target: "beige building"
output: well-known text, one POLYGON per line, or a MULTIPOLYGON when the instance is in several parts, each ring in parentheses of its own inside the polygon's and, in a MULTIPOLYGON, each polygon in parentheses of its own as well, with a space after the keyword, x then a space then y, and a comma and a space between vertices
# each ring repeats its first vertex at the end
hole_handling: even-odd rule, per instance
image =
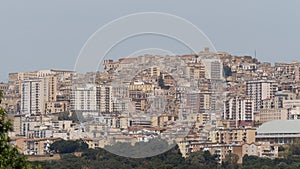
POLYGON ((192 63, 188 63, 187 70, 187 76, 193 79, 203 79, 205 78, 206 70, 204 64, 201 62, 196 62, 192 63))
POLYGON ((148 109, 149 107, 147 106, 149 106, 147 102, 147 93, 149 93, 153 91, 154 89, 154 85, 151 83, 137 82, 133 82, 133 83, 129 85, 129 96, 133 102, 136 110, 140 111, 144 111, 148 109))
POLYGON ((154 116, 152 117, 151 126, 154 127, 165 127, 172 123, 174 123, 174 121, 179 117, 173 116, 175 115, 162 114, 158 116, 154 116))
POLYGON ((48 89, 48 101, 49 101, 53 102, 57 100, 57 76, 48 76, 44 78, 46 85, 48 89))
POLYGON ((238 161, 236 163, 241 164, 243 158, 246 154, 250 156, 256 156, 264 158, 269 158, 273 159, 278 157, 278 145, 271 144, 268 142, 254 142, 250 143, 234 144, 226 144, 204 143, 198 143, 190 144, 187 142, 179 142, 179 147, 183 156, 184 157, 188 157, 188 156, 191 152, 200 151, 209 151, 212 155, 217 155, 217 159, 220 164, 228 155, 234 154, 238 156, 238 161))
POLYGON ((255 115, 259 117, 257 118, 256 119, 261 123, 263 123, 274 120, 288 120, 288 110, 286 109, 261 109, 258 114, 255 115))
POLYGON ((247 129, 241 128, 236 128, 232 129, 217 129, 210 131, 209 138, 209 140, 213 143, 231 144, 234 143, 250 143, 255 142, 255 137, 256 129, 252 128, 245 128, 247 129))
POLYGON ((2 92, 6 92, 8 90, 9 86, 7 83, 0 83, 0 89, 2 92))
POLYGON ((257 156, 263 158, 269 158, 271 159, 278 158, 278 145, 271 144, 268 142, 254 142, 252 143, 246 143, 239 145, 233 145, 232 148, 232 153, 238 155, 239 158, 238 159, 237 163, 241 164, 242 162, 242 160, 245 155, 252 156, 257 156))
POLYGON ((16 115, 14 116, 13 125, 13 129, 15 133, 15 135, 23 135, 22 126, 23 128, 22 123, 24 119, 25 121, 25 115, 16 115))
POLYGON ((66 101, 62 101, 60 102, 47 102, 46 105, 46 111, 45 109, 46 114, 53 113, 68 112, 70 109, 70 103, 66 101))
POLYGON ((50 153, 50 145, 54 142, 58 140, 60 140, 60 138, 28 138, 18 137, 14 137, 13 139, 12 137, 10 143, 15 146, 17 147, 21 154, 28 155, 45 155, 50 153))
POLYGON ((292 100, 284 100, 283 103, 283 108, 289 108, 300 107, 300 99, 294 99, 292 100))

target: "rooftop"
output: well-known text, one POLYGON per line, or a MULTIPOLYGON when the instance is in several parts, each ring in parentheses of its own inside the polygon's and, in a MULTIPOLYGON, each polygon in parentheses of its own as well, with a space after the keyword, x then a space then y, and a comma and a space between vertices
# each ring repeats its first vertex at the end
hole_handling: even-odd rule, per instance
POLYGON ((275 133, 300 133, 300 120, 273 120, 275 121, 270 121, 262 124, 257 130, 257 134, 275 133))

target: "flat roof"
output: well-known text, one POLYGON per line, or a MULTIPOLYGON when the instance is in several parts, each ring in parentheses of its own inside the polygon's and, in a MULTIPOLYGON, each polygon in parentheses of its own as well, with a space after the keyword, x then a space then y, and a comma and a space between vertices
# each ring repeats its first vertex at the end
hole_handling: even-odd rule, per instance
POLYGON ((257 134, 260 135, 258 134, 276 133, 300 133, 300 120, 274 120, 262 124, 257 130, 257 134))

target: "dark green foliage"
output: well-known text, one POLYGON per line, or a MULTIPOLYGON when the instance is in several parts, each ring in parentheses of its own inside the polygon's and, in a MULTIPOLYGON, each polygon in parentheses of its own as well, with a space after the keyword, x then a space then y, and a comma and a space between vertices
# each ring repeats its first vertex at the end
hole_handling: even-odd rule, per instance
POLYGON ((218 168, 218 164, 215 155, 211 155, 208 151, 197 151, 199 152, 192 153, 189 158, 186 159, 187 161, 188 166, 192 168, 209 168, 211 169, 218 168))
POLYGON ((237 169, 239 168, 239 164, 238 166, 237 162, 239 158, 238 155, 230 153, 231 154, 227 155, 226 156, 222 163, 222 168, 227 169, 237 169))
POLYGON ((64 140, 60 140, 55 142, 50 145, 50 149, 53 151, 64 154, 65 153, 71 153, 81 151, 87 150, 88 146, 84 141, 80 140, 75 141, 71 140, 66 141, 64 140))
POLYGON ((278 148, 278 151, 285 151, 285 149, 281 144, 278 148))
POLYGON ((155 155, 160 154, 165 150, 166 151, 172 148, 175 145, 169 145, 167 142, 167 141, 160 139, 151 139, 148 143, 140 142, 136 143, 133 147, 130 143, 117 143, 112 146, 106 146, 105 149, 112 153, 124 156, 135 157, 147 157, 155 155))
POLYGON ((255 156, 251 156, 245 155, 243 158, 243 165, 237 165, 238 156, 234 154, 227 155, 222 164, 218 164, 216 159, 217 155, 212 155, 207 151, 200 151, 192 153, 187 159, 183 158, 179 150, 178 146, 175 147, 164 153, 156 156, 144 158, 128 158, 119 156, 111 153, 103 149, 84 149, 81 157, 77 157, 71 154, 64 154, 61 160, 55 161, 33 162, 34 165, 40 164, 46 169, 58 169, 71 168, 75 169, 79 168, 100 169, 116 169, 114 168, 123 169, 185 169, 232 169, 300 169, 300 156, 295 154, 294 155, 291 149, 289 155, 284 158, 277 158, 272 160, 267 158, 260 158, 255 156))
POLYGON ((134 159, 136 158, 129 158, 118 156, 107 151, 103 149, 88 149, 83 152, 81 157, 77 157, 73 155, 69 154, 63 155, 61 160, 55 161, 33 162, 34 165, 40 164, 46 169, 62 169, 66 168, 79 169, 83 168, 96 169, 191 169, 207 168, 211 169, 218 168, 218 165, 215 159, 215 156, 211 156, 209 152, 202 152, 192 153, 191 157, 184 159, 181 154, 177 146, 162 154, 152 157, 134 159))
POLYGON ((294 155, 300 155, 300 144, 292 144, 290 147, 290 153, 292 153, 294 155))
POLYGON ((283 158, 278 158, 273 160, 265 158, 260 158, 258 157, 245 155, 243 159, 242 169, 253 169, 257 168, 274 169, 299 169, 300 167, 300 159, 298 155, 288 155, 287 157, 283 158))

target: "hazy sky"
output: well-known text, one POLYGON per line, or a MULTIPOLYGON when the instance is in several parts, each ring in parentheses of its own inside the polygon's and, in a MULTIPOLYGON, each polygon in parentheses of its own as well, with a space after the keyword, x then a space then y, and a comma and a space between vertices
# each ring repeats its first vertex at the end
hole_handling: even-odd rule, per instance
MULTIPOLYGON (((268 61, 272 62, 300 60, 300 49, 299 45, 300 35, 300 9, 300 1, 253 0, 247 2, 238 0, 214 1, 216 0, 198 1, 200 0, 175 2, 174 0, 158 0, 144 1, 138 0, 102 1, 98 0, 92 1, 65 0, 37 1, 28 0, 24 1, 7 1, 1 0, 0 5, 0 52, 1 62, 0 81, 7 81, 7 76, 9 72, 30 71, 53 68, 58 69, 73 69, 76 59, 81 48, 87 39, 99 28, 110 21, 129 14, 139 12, 164 12, 180 16, 190 21, 202 30, 210 39, 218 51, 225 51, 232 54, 239 55, 254 55, 254 51, 257 50, 257 58, 261 61, 268 61)), ((125 46, 119 46, 119 53, 114 54, 122 55, 123 50, 127 50, 125 46)))

